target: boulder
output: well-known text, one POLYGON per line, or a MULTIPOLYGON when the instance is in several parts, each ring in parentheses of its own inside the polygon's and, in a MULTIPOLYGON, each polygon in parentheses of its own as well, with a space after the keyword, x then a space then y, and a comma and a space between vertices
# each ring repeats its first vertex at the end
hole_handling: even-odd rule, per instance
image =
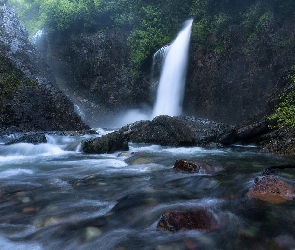
POLYGON ((292 200, 295 196, 295 188, 284 181, 280 178, 275 176, 265 176, 259 180, 255 180, 255 184, 254 185, 247 194, 249 197, 257 199, 268 202, 273 204, 277 204, 286 202, 292 200))
POLYGON ((126 137, 123 133, 119 131, 115 131, 115 132, 110 133, 101 137, 89 139, 83 142, 82 143, 82 151, 86 153, 102 154, 105 153, 113 153, 117 151, 124 150, 129 150, 128 143, 126 139, 126 137))
POLYGON ((227 125, 222 123, 218 123, 204 119, 200 119, 188 116, 172 117, 165 115, 155 117, 152 121, 142 121, 127 125, 120 130, 127 136, 129 141, 140 143, 151 143, 166 146, 200 146, 205 147, 210 146, 229 145, 235 141, 235 136, 236 134, 235 127, 227 125))
POLYGON ((171 117, 166 115, 161 115, 163 116, 158 116, 151 121, 144 121, 138 122, 133 125, 128 125, 122 128, 123 132, 128 135, 129 141, 139 143, 143 142, 148 143, 157 144, 165 146, 173 146, 194 145, 194 135, 192 130, 184 123, 180 120, 175 117, 171 117))
POLYGON ((173 211, 164 213, 161 217, 157 225, 158 229, 175 232, 182 230, 201 230, 207 232, 213 231, 218 228, 218 223, 216 219, 212 213, 207 211, 208 210, 200 209, 199 210, 189 211, 173 211))
POLYGON ((224 169, 220 166, 216 166, 203 162, 195 162, 187 160, 176 160, 173 169, 182 171, 188 173, 194 173, 194 172, 210 174, 223 170, 224 169))

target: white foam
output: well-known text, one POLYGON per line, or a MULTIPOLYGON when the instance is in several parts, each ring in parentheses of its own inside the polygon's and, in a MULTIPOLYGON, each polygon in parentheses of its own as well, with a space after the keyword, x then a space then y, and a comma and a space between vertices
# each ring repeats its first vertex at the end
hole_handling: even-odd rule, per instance
POLYGON ((129 147, 130 147, 130 151, 135 152, 159 153, 167 153, 175 155, 188 155, 195 154, 193 155, 204 154, 223 154, 227 152, 225 150, 217 149, 207 149, 200 147, 167 147, 156 145, 148 145, 144 146, 140 145, 140 148, 138 145, 134 144, 130 144, 129 147))
POLYGON ((10 178, 10 177, 18 175, 29 174, 34 174, 34 171, 32 170, 26 169, 22 169, 18 168, 16 169, 9 169, 2 172, 1 171, 0 178, 1 179, 10 178))
POLYGON ((17 156, 17 157, 22 156, 20 157, 27 156, 44 156, 59 155, 64 154, 69 152, 62 150, 59 146, 50 144, 46 144, 44 143, 36 145, 27 143, 18 143, 16 144, 9 145, 1 147, 1 153, 2 157, 6 157, 17 156))
POLYGON ((40 244, 36 243, 26 243, 22 242, 20 243, 11 241, 7 239, 2 236, 0 236, 0 240, 1 250, 36 250, 42 250, 42 248, 40 244))

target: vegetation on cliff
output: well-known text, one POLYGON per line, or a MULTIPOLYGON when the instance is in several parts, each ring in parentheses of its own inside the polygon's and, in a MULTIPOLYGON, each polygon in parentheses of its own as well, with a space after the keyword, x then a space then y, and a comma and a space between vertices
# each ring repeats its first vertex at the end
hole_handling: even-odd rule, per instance
POLYGON ((274 120, 276 123, 275 127, 281 128, 284 127, 288 127, 295 128, 295 65, 291 68, 291 73, 288 74, 288 84, 284 92, 280 97, 280 101, 276 108, 274 110, 273 114, 267 117, 270 120, 274 120))

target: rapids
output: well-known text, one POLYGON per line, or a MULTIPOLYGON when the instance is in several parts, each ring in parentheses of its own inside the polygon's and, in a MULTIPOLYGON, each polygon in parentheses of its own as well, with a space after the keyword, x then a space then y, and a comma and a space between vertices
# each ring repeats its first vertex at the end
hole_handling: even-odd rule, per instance
MULTIPOLYGON (((290 249, 295 247, 295 217, 293 200, 277 206, 248 198, 246 194, 256 178, 260 176, 266 166, 294 162, 294 159, 260 153, 254 146, 244 147, 237 145, 228 148, 208 149, 197 147, 184 147, 176 148, 145 144, 129 144, 129 151, 111 154, 93 155, 85 154, 79 151, 80 142, 90 136, 65 136, 47 135, 47 143, 36 145, 24 143, 4 145, 10 138, 1 138, 0 145, 0 238, 1 249, 7 250, 46 249, 118 249, 162 249, 290 249), (212 212, 221 225, 220 229, 207 233, 196 230, 173 233, 159 230, 156 226, 162 213, 173 210, 186 210, 204 207, 212 212), (214 175, 198 173, 188 174, 174 171, 172 168, 176 159, 185 159, 221 165, 225 170, 214 175)), ((295 184, 293 180, 295 171, 290 170, 277 173, 295 184)), ((100 134, 109 132, 101 129, 100 134)))

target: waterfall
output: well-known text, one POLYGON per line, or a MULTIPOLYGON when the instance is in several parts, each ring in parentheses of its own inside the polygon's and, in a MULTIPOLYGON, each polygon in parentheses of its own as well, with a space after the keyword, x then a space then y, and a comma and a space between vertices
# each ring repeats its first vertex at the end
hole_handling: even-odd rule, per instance
POLYGON ((183 28, 179 33, 175 40, 170 45, 167 50, 165 49, 163 65, 161 72, 157 93, 156 101, 153 110, 152 117, 160 115, 167 115, 174 116, 182 114, 182 105, 186 73, 188 57, 189 45, 191 33, 191 29, 193 20, 191 19, 186 21, 183 28))

